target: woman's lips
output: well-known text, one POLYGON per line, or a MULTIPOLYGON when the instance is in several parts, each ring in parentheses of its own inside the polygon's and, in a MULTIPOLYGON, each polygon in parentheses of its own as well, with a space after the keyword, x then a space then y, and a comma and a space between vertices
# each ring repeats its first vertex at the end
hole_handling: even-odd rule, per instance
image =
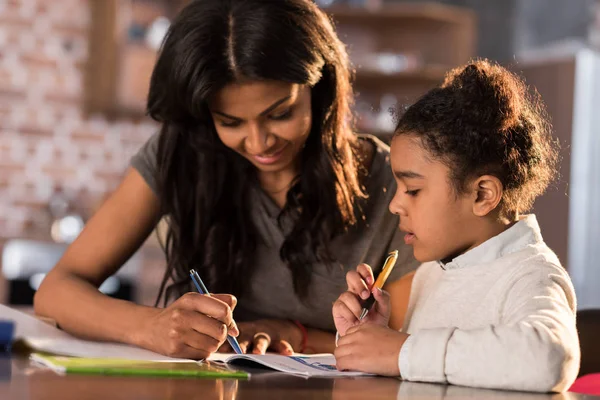
POLYGON ((273 164, 280 160, 287 145, 286 145, 272 153, 259 155, 252 155, 252 158, 256 160, 259 163, 264 165, 268 165, 273 164))

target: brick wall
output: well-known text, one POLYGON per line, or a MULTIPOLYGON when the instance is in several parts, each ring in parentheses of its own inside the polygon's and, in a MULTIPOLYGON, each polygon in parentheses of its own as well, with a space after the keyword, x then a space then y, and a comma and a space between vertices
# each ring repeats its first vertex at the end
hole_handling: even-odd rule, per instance
MULTIPOLYGON (((149 121, 109 121, 100 115, 84 116, 82 111, 84 95, 83 86, 86 60, 88 55, 87 37, 90 18, 88 0, 0 0, 0 243, 10 238, 33 238, 49 240, 50 216, 47 205, 49 199, 57 189, 72 199, 80 212, 87 217, 118 184, 127 166, 130 157, 157 127, 149 121)), ((0 289, 0 303, 3 297, 0 289)))

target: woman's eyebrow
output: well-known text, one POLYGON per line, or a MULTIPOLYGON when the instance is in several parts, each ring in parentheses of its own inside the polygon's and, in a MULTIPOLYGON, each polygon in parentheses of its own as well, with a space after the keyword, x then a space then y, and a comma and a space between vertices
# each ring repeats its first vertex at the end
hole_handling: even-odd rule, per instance
MULTIPOLYGON (((259 116, 263 116, 267 114, 292 97, 290 96, 292 95, 288 95, 276 101, 259 114, 261 115, 259 116)), ((239 121, 243 120, 241 118, 229 115, 220 111, 214 110, 213 111, 214 113, 233 120, 239 121)))

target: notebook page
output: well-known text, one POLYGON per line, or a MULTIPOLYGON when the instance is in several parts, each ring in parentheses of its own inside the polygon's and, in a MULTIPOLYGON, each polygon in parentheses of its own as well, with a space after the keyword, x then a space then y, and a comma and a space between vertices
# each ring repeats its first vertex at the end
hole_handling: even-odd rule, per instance
POLYGON ((34 317, 0 304, 0 318, 15 321, 15 340, 21 340, 36 351, 68 356, 94 358, 115 358, 150 361, 168 361, 173 362, 182 361, 189 362, 189 360, 171 358, 140 348, 123 344, 83 340, 75 337, 34 317))
POLYGON ((335 357, 331 354, 318 354, 312 355, 296 354, 292 356, 286 356, 275 354, 258 355, 248 354, 236 355, 238 354, 225 354, 215 353, 206 360, 211 361, 218 361, 228 363, 232 363, 238 360, 248 360, 276 370, 281 372, 308 377, 331 377, 354 376, 363 376, 372 375, 359 372, 351 371, 338 371, 335 365, 335 357))

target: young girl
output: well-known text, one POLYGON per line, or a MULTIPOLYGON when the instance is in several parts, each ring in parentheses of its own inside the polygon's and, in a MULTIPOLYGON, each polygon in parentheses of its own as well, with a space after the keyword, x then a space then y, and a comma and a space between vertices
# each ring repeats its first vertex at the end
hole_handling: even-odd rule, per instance
POLYGON ((505 69, 487 61, 478 61, 449 73, 441 86, 430 91, 408 109, 399 121, 391 147, 391 161, 398 188, 389 208, 392 213, 400 216, 400 230, 406 233, 404 240, 413 247, 415 257, 423 263, 414 278, 406 320, 400 332, 388 328, 389 305, 386 293, 373 289, 377 302, 363 323, 357 321, 361 311, 360 301, 368 297, 374 275, 369 267, 363 264, 347 275, 348 291, 340 296, 332 308, 339 339, 335 354, 339 369, 354 369, 411 380, 493 388, 535 391, 565 391, 577 376, 580 355, 575 322, 575 295, 570 279, 556 256, 544 242, 535 215, 521 215, 546 188, 555 172, 556 146, 537 97, 529 96, 523 81, 505 69))

